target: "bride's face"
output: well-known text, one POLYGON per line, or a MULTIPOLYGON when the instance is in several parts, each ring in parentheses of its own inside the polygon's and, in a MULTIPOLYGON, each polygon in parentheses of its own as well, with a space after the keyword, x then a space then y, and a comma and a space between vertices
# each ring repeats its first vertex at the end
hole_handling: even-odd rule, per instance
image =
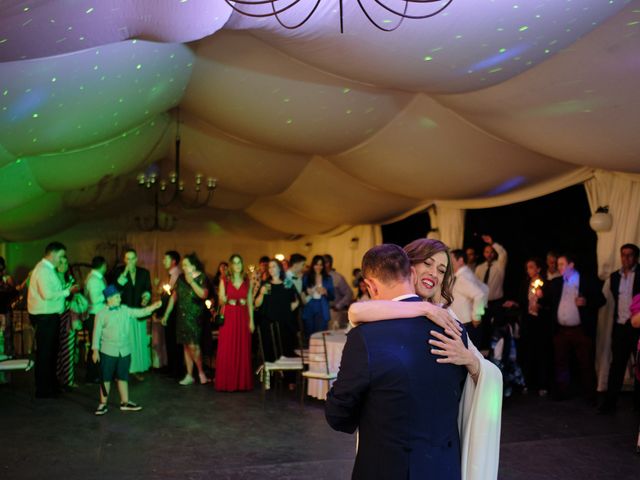
POLYGON ((416 292, 422 299, 430 299, 440 294, 442 284, 448 265, 448 255, 444 252, 439 252, 428 258, 424 262, 413 265, 416 272, 416 292))

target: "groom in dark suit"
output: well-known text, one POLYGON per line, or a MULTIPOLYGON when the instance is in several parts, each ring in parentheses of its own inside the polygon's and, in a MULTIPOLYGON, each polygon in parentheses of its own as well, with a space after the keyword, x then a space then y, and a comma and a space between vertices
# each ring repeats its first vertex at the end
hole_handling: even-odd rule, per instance
MULTIPOLYGON (((353 479, 373 480, 378 479, 428 479, 457 480, 461 478, 460 443, 457 422, 460 398, 467 373, 465 367, 438 363, 428 347, 429 334, 432 329, 443 334, 443 330, 425 317, 369 322, 351 330, 344 349, 338 376, 327 398, 325 415, 329 424, 336 430, 349 433, 359 430, 359 446, 352 475, 353 479)), ((363 258, 362 273, 373 300, 420 301, 414 290, 414 273, 406 253, 396 245, 385 244, 370 249, 363 258)))

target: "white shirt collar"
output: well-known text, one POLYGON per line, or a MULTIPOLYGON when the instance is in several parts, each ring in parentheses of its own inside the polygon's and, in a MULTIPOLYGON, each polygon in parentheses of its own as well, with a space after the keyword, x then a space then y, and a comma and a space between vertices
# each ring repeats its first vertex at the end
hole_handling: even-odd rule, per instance
POLYGON ((91 270, 91 274, 96 276, 101 279, 105 277, 103 275, 100 271, 93 269, 91 270))
POLYGON ((56 270, 56 269, 52 262, 47 259, 48 258, 43 258, 43 261, 45 265, 54 270, 56 270))
POLYGON ((401 295, 392 299, 392 301, 401 301, 410 298, 414 297, 418 297, 419 299, 418 295, 414 294, 404 294, 406 295, 401 295))

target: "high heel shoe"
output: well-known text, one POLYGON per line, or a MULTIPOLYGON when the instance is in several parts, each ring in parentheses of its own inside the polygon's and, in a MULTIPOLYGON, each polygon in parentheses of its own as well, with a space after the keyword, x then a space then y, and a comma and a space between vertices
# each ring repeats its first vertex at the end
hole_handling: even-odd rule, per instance
POLYGON ((199 376, 200 384, 202 385, 206 384, 211 383, 211 379, 207 378, 204 374, 200 374, 199 376))

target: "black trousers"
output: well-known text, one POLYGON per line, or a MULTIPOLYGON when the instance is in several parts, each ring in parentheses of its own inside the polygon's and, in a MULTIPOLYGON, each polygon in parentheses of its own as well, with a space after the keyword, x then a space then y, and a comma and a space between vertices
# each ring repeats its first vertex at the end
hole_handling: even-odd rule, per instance
MULTIPOLYGON (((640 333, 640 329, 636 329, 632 327, 629 321, 625 325, 615 323, 613 327, 612 338, 612 360, 609 371, 608 386, 606 400, 609 406, 615 407, 617 401, 618 395, 621 390, 626 370, 630 356, 635 354, 640 333)), ((634 405, 640 408, 640 383, 634 375, 634 405)))
POLYGON ((175 378, 179 378, 183 375, 184 367, 184 358, 182 345, 178 345, 176 337, 176 315, 174 310, 169 316, 165 330, 165 342, 167 357, 168 374, 175 378))
POLYGON ((55 395, 58 391, 58 386, 56 373, 57 359, 59 344, 60 314, 50 314, 30 315, 30 320, 35 327, 36 335, 35 385, 36 385, 36 397, 50 397, 55 395))
POLYGON ((90 314, 87 319, 85 323, 85 328, 88 333, 89 353, 88 351, 86 370, 86 383, 92 383, 99 382, 100 378, 100 369, 98 365, 93 362, 92 356, 93 336, 93 332, 95 321, 95 314, 90 314))
POLYGON ((581 326, 570 327, 558 326, 555 334, 553 338, 555 371, 555 375, 557 390, 556 395, 561 398, 568 396, 571 381, 570 372, 570 366, 572 355, 577 361, 583 390, 588 398, 595 393, 596 378, 594 364, 594 355, 593 342, 586 334, 581 326))
POLYGON ((522 357, 522 364, 527 386, 532 390, 549 390, 551 383, 551 377, 553 361, 553 348, 551 322, 545 317, 526 314, 522 318, 521 341, 522 348, 520 352, 522 357))

